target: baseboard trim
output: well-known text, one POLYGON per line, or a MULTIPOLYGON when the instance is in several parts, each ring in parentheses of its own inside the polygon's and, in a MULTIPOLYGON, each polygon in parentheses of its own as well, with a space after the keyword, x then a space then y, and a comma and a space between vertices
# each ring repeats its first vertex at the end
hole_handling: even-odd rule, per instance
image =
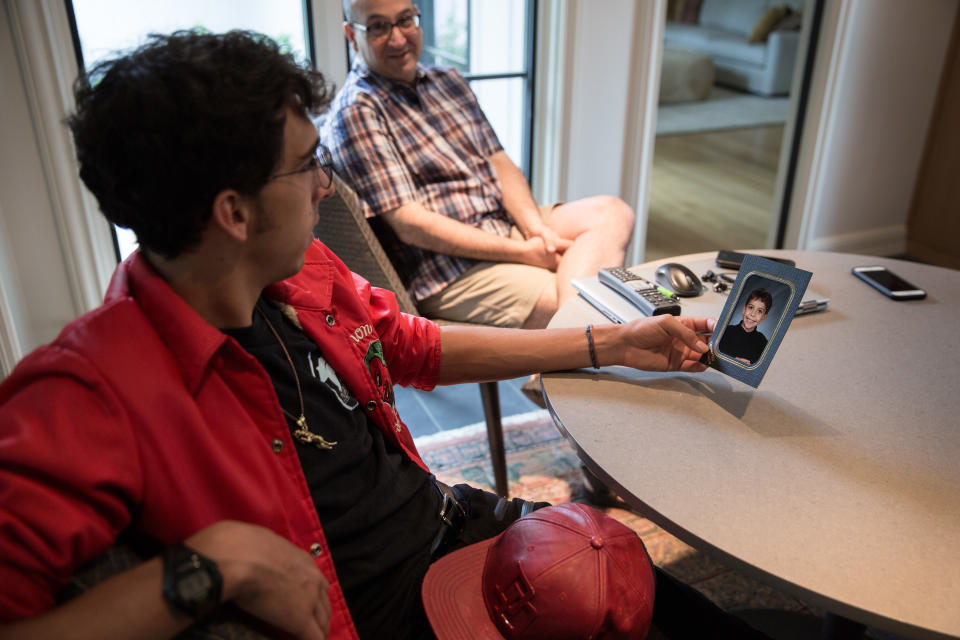
POLYGON ((810 241, 806 249, 811 250, 883 256, 900 255, 906 253, 907 241, 907 232, 906 225, 893 225, 883 228, 860 231, 815 238, 810 241))

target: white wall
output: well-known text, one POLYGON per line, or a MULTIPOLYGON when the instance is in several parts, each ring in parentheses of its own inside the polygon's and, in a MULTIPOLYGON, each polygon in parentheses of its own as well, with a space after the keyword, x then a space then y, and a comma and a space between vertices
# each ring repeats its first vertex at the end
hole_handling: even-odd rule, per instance
POLYGON ((628 0, 606 0, 602 5, 584 0, 549 0, 541 2, 538 35, 538 72, 535 122, 534 195, 541 202, 572 200, 599 194, 612 194, 623 198, 637 213, 637 227, 628 252, 627 262, 642 262, 649 194, 649 177, 655 129, 655 112, 659 81, 659 65, 666 0, 648 0, 639 3, 628 0))
POLYGON ((315 37, 315 45, 316 67, 322 71, 326 79, 334 83, 338 87, 343 85, 347 71, 347 57, 342 25, 343 21, 342 7, 339 0, 312 0, 313 20, 313 26, 315 37))
POLYGON ((925 0, 916 3, 899 0, 831 0, 827 3, 821 40, 827 44, 818 51, 817 71, 813 80, 811 105, 822 105, 809 110, 791 208, 786 243, 788 247, 885 255, 902 253, 906 246, 906 221, 951 32, 958 6, 958 0, 925 0))
POLYGON ((13 45, 14 39, 5 1, 0 17, 0 86, 4 87, 0 105, 0 214, 2 218, 0 225, 0 289, 6 318, 0 317, 3 333, 0 339, 12 353, 24 353, 53 338, 63 326, 80 312, 70 289, 47 183, 20 65, 13 45))
POLYGON ((569 108, 569 133, 568 179, 559 197, 570 200, 602 193, 619 193, 621 188, 619 167, 623 156, 624 132, 627 127, 629 75, 633 68, 630 62, 630 56, 636 5, 632 0, 605 0, 603 10, 598 11, 596 4, 578 1, 570 3, 570 19, 577 27, 572 39, 564 43, 568 54, 572 59, 568 79, 571 85, 569 108))

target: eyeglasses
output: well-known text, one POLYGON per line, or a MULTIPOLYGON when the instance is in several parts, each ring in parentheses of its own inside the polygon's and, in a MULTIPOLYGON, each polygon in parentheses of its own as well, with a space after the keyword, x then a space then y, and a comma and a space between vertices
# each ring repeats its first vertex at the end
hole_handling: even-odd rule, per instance
POLYGON ((397 21, 392 23, 387 20, 376 20, 366 25, 355 22, 350 23, 357 29, 366 32, 368 40, 372 42, 379 41, 388 38, 392 33, 394 27, 399 28, 402 32, 408 33, 420 27, 420 13, 407 13, 398 18, 397 21))
POLYGON ((274 179, 307 172, 314 171, 316 176, 322 174, 325 179, 325 185, 321 179, 321 187, 325 189, 329 187, 332 183, 333 168, 332 157, 328 149, 320 143, 315 150, 307 165, 303 168, 287 172, 271 175, 270 180, 274 179))

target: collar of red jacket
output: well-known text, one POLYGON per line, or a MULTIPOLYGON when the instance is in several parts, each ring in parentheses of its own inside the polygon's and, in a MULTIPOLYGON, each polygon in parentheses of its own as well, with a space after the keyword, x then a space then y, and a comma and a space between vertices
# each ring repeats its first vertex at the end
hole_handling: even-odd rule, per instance
MULTIPOLYGON (((178 363, 185 382, 191 393, 196 394, 214 356, 228 339, 220 330, 207 322, 177 294, 144 258, 138 249, 118 266, 112 277, 105 296, 105 306, 132 300, 143 312, 178 363)), ((307 250, 304 268, 295 276, 267 287, 264 293, 270 298, 302 309, 319 310, 328 308, 332 297, 334 266, 323 250, 319 242, 315 241, 307 250)))

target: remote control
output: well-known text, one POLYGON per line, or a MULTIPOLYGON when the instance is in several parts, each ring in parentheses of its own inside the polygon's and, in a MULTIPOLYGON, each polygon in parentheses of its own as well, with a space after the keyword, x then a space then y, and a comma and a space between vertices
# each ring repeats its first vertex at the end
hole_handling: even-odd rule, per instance
POLYGON ((625 268, 616 267, 608 269, 600 269, 598 276, 599 281, 611 288, 624 297, 645 314, 649 316, 665 314, 680 315, 681 311, 680 305, 661 293, 655 284, 625 268))

